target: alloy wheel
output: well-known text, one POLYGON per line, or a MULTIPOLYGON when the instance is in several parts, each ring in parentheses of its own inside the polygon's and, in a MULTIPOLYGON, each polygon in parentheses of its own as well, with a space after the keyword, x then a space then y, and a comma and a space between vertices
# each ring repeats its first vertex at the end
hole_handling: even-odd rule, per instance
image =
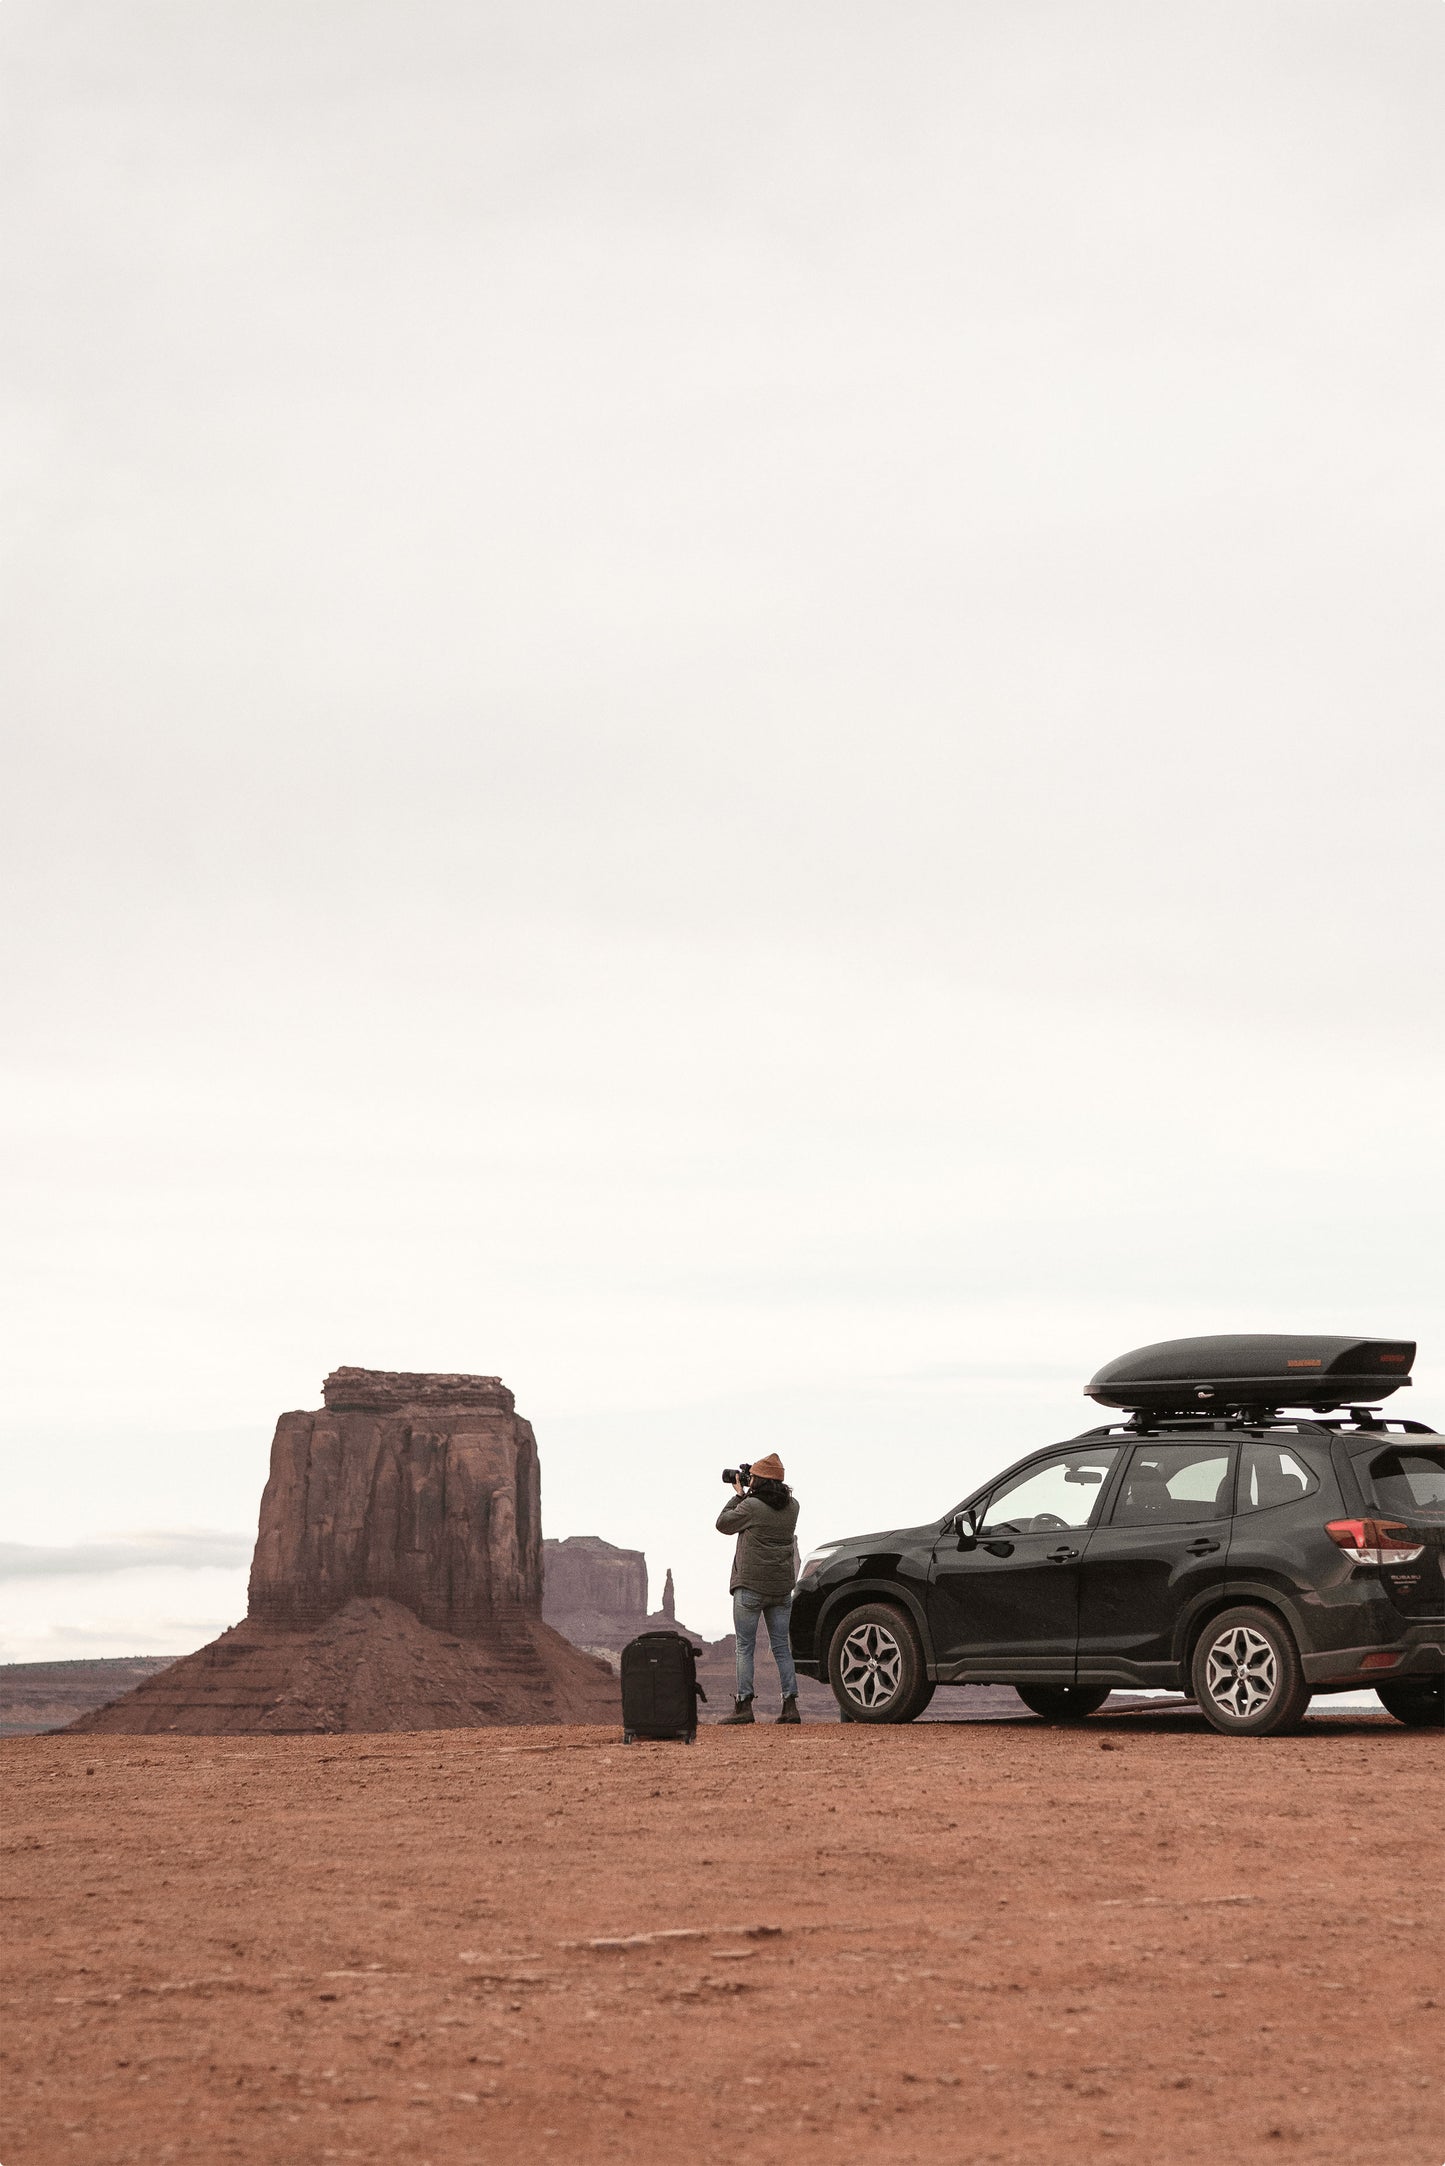
POLYGON ((882 1625, 869 1622, 855 1628, 845 1639, 840 1660, 841 1681, 850 1698, 865 1709, 873 1709, 887 1703, 898 1691, 902 1670, 903 1654, 897 1639, 882 1625))
POLYGON ((1277 1653, 1266 1635, 1242 1623, 1222 1633, 1209 1649, 1206 1675, 1207 1689, 1216 1704, 1239 1721, 1257 1715, 1274 1697, 1279 1681, 1277 1653))

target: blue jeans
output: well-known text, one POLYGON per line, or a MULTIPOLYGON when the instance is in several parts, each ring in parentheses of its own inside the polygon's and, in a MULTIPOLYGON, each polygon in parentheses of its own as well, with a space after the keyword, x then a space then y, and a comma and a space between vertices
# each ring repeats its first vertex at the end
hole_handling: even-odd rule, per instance
POLYGON ((754 1657, 759 1621, 764 1618, 784 1698, 797 1694, 797 1679, 790 1647, 789 1630, 792 1596, 771 1602, 749 1589, 738 1587, 733 1593, 733 1610, 736 1639, 736 1692, 739 1699, 752 1698, 754 1690, 754 1657))

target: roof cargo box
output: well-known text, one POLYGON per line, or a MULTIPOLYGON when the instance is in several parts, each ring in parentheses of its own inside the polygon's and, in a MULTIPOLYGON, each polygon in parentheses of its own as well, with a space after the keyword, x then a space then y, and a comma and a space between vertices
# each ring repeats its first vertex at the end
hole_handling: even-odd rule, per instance
POLYGON ((1409 1383, 1416 1342, 1323 1336, 1243 1334, 1182 1339, 1148 1346, 1122 1356, 1102 1367, 1086 1387, 1087 1395, 1102 1405, 1149 1414, 1294 1407, 1321 1412, 1349 1404, 1371 1403, 1409 1383))

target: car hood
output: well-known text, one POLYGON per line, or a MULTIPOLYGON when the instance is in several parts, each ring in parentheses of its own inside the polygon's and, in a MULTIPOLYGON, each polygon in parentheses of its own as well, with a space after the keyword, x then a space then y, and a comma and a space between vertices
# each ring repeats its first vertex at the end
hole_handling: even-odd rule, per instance
POLYGON ((846 1555, 859 1554, 931 1544, 940 1538, 941 1522, 931 1521, 914 1527, 894 1528, 822 1542, 817 1547, 831 1550, 833 1554, 829 1561, 834 1562, 846 1555))

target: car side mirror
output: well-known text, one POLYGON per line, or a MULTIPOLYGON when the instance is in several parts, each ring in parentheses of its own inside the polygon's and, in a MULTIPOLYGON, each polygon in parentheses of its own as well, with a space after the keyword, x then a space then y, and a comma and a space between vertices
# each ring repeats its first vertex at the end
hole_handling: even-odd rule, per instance
POLYGON ((978 1541, 978 1508, 972 1507, 957 1514, 954 1524, 958 1552, 967 1552, 976 1549, 978 1541))

